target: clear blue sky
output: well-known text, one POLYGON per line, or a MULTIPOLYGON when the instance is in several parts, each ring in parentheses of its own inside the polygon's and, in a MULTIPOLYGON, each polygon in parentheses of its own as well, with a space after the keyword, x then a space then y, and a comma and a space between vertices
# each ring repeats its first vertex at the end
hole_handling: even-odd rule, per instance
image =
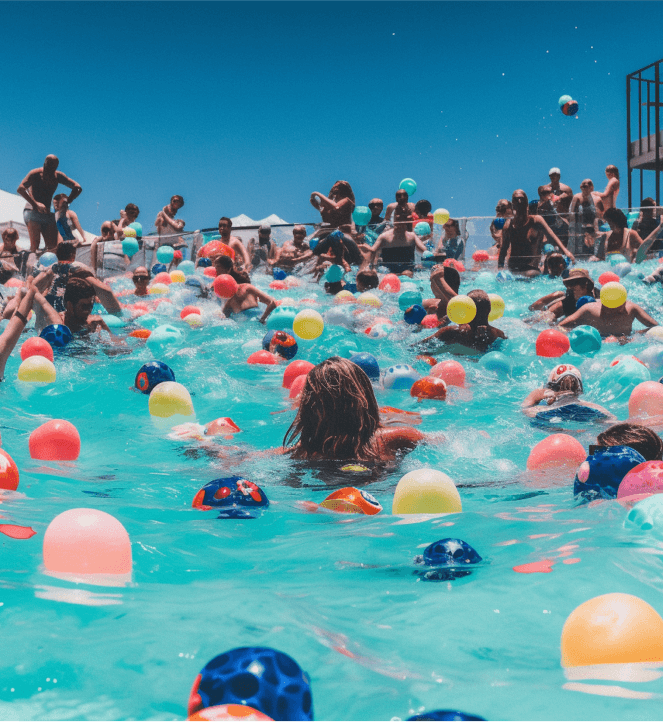
POLYGON ((625 75, 660 58, 661 6, 658 2, 291 2, 3 3, 3 111, 0 117, 0 188, 14 192, 23 176, 50 152, 60 156, 60 169, 81 183, 85 192, 75 204, 84 228, 95 232, 129 202, 139 204, 143 226, 150 228, 157 212, 175 192, 184 196, 187 230, 215 225, 220 215, 262 217, 274 212, 292 222, 318 219, 308 200, 313 189, 326 193, 338 178, 350 181, 360 205, 377 195, 390 203, 402 177, 413 177, 420 187, 413 199, 425 198, 457 215, 492 215, 496 201, 521 186, 531 195, 553 165, 562 168, 562 179, 577 192, 580 180, 590 176, 601 190, 605 185, 604 166, 614 162, 623 172, 622 206, 626 205, 625 75), (578 119, 562 116, 556 101, 567 92, 580 104, 578 119))

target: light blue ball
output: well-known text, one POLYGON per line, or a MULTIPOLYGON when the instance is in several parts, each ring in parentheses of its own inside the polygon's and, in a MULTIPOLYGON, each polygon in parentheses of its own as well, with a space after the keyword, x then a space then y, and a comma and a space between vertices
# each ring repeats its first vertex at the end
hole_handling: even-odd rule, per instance
POLYGON ((592 353, 600 350, 602 343, 601 337, 599 332, 596 328, 586 325, 581 325, 572 330, 570 334, 570 342, 571 348, 575 353, 582 354, 592 353))
POLYGON ((399 185, 399 190, 405 190, 410 198, 416 193, 417 188, 417 184, 413 179, 409 178, 404 178, 399 185))
POLYGON ((495 279, 497 282, 504 283, 514 281, 514 276, 510 271, 506 270, 501 270, 496 274, 495 279))
POLYGON ((181 262, 178 266, 178 270, 182 271, 186 275, 184 276, 195 274, 195 262, 188 260, 186 260, 181 262))
POLYGON ((134 256, 139 250, 139 245, 135 237, 128 237, 123 239, 122 244, 122 252, 130 258, 134 256))
POLYGON ((642 382, 651 380, 651 375, 648 369, 640 362, 628 356, 623 356, 615 359, 612 363, 599 377, 598 382, 599 392, 604 403, 614 401, 618 403, 626 402, 634 388, 642 382))
POLYGON ((637 353, 637 357, 647 365, 652 375, 657 376, 663 374, 663 345, 657 344, 655 345, 649 346, 637 353))
POLYGON ((429 251, 425 251, 422 255, 421 259, 424 266, 431 266, 435 263, 434 256, 433 252, 429 251))
POLYGON ((372 212, 368 207, 364 206, 356 206, 352 214, 352 217, 356 225, 361 226, 367 225, 370 220, 372 216, 372 212))
POLYGON ((629 512, 624 522, 624 528, 641 531, 647 531, 654 530, 659 531, 663 530, 663 494, 657 493, 638 502, 629 512))
POLYGON ((135 319, 135 323, 140 327, 145 328, 149 330, 153 330, 160 325, 161 321, 158 317, 152 314, 143 314, 135 319))
POLYGON ((156 327, 152 332, 146 342, 149 348, 153 350, 162 349, 169 346, 176 346, 182 343, 184 338, 182 331, 178 328, 169 324, 165 324, 156 327))
POLYGON ((493 351, 482 356, 479 361, 479 366, 487 370, 495 373, 501 377, 506 377, 510 376, 512 369, 511 363, 506 355, 498 351, 493 351))
POLYGON ((101 317, 106 323, 110 329, 117 329, 122 328, 127 324, 126 320, 120 317, 110 314, 102 314, 101 317))
POLYGON ((54 253, 48 252, 42 255, 39 260, 41 266, 46 268, 52 265, 58 261, 57 257, 54 253))
POLYGON ((549 243, 546 243, 543 248, 544 255, 548 255, 554 252, 555 249, 553 245, 549 243))
POLYGON ((421 221, 416 224, 414 228, 414 232, 420 237, 424 237, 431 234, 430 225, 426 222, 421 221))
POLYGON ((414 368, 406 364, 398 364, 389 368, 384 372, 383 381, 383 385, 385 389, 404 390, 410 390, 412 386, 421 376, 414 368))
POLYGON ((136 232, 136 236, 139 238, 143 237, 142 236, 142 226, 139 222, 134 222, 128 225, 128 227, 134 229, 136 232))
POLYGON ((279 306, 270 314, 266 321, 266 328, 274 330, 279 330, 292 331, 294 319, 297 314, 298 310, 291 306, 279 306))
POLYGON ((169 264, 173 259, 174 255, 174 251, 173 247, 165 245, 160 247, 157 251, 157 258, 159 262, 165 264, 169 264))
POLYGON ((628 275, 631 271, 631 264, 627 262, 623 262, 618 264, 614 266, 614 272, 622 278, 628 275))
POLYGON ((329 267, 325 273, 325 279, 327 282, 334 283, 342 280, 344 276, 344 271, 342 267, 338 265, 334 264, 329 267))
POLYGON ((628 263, 627 259, 621 254, 616 253, 609 256, 609 259, 611 266, 616 266, 623 263, 628 263))
POLYGON ((422 294, 418 291, 406 291, 403 293, 401 293, 398 299, 399 308, 404 311, 410 307, 416 305, 421 305, 423 300, 422 294))

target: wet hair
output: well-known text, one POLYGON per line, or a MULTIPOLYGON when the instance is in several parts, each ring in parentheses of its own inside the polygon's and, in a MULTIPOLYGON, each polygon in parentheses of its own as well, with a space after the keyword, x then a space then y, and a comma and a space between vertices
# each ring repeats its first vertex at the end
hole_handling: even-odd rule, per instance
POLYGON ((87 280, 80 278, 70 278, 65 289, 64 300, 65 304, 69 302, 75 305, 81 300, 94 297, 97 294, 95 289, 87 280))
POLYGON ((606 221, 610 221, 619 228, 623 229, 627 228, 628 223, 626 215, 620 209, 614 208, 608 208, 604 213, 604 217, 606 221))
POLYGON ((349 360, 334 356, 322 362, 309 371, 301 393, 299 408, 295 419, 286 433, 283 443, 284 447, 290 447, 293 458, 309 459, 313 458, 328 459, 378 459, 380 450, 373 437, 380 427, 379 409, 371 383, 364 371, 349 360))
POLYGON ((5 228, 2 233, 2 238, 4 242, 10 241, 12 238, 16 243, 19 238, 19 234, 16 228, 5 228))
POLYGON ((173 195, 170 200, 171 204, 174 200, 179 200, 183 206, 184 204, 184 200, 182 196, 180 195, 173 195))
POLYGON ((663 460, 663 440, 654 431, 647 427, 639 424, 625 422, 612 426, 597 436, 597 445, 608 447, 626 445, 639 452, 647 460, 663 460))
POLYGON ((619 179, 619 172, 618 168, 614 165, 608 165, 605 169, 606 172, 610 172, 611 173, 618 179, 619 179))
POLYGON ((333 187, 339 186, 340 194, 342 198, 348 198, 352 203, 354 207, 355 204, 355 198, 354 194, 350 185, 347 181, 340 180, 335 183, 333 187))
POLYGON ((656 202, 653 198, 649 197, 642 199, 641 203, 641 207, 654 207, 656 206, 656 202))
POLYGON ((564 257, 561 253, 554 252, 545 257, 544 264, 543 273, 550 275, 551 273, 550 265, 562 265, 562 273, 566 268, 566 263, 564 257))
POLYGON ((478 326, 488 326, 488 317, 491 311, 491 302, 487 293, 480 289, 471 290, 467 295, 475 302, 476 308, 476 313, 475 318, 471 321, 469 325, 474 328, 478 326))
POLYGON ((222 217, 219 219, 219 223, 221 223, 221 221, 227 221, 232 229, 233 224, 232 220, 230 218, 226 217, 222 217))
POLYGON ((57 245, 55 253, 58 261, 66 261, 75 258, 76 254, 76 247, 72 242, 68 241, 63 241, 57 245))
POLYGON ((324 287, 326 293, 333 295, 335 295, 343 289, 343 284, 340 280, 335 282, 325 282, 324 287))
POLYGON ((459 272, 451 266, 444 266, 443 274, 445 282, 451 287, 454 292, 458 293, 461 281, 459 272))
POLYGON ((368 289, 377 288, 379 284, 378 273, 374 270, 365 270, 357 273, 356 277, 363 287, 368 289))
POLYGON ((138 206, 132 203, 130 203, 125 206, 125 212, 127 213, 131 212, 136 214, 136 216, 138 216, 140 212, 138 206))
POLYGON ((538 193, 540 199, 544 193, 545 194, 552 193, 552 189, 550 185, 543 185, 538 187, 537 191, 538 193))
POLYGON ((236 280, 237 283, 249 283, 251 282, 249 274, 244 271, 239 271, 235 269, 233 259, 225 255, 218 255, 213 258, 213 263, 215 266, 220 266, 222 271, 236 280))
POLYGON ((428 200, 422 199, 415 204, 415 211, 420 217, 427 216, 431 212, 432 208, 431 204, 428 200))

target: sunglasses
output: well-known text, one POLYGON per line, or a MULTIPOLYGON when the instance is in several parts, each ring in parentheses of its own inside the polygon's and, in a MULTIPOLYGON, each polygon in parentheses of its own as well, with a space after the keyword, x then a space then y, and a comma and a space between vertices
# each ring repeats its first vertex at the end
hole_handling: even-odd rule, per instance
POLYGON ((138 276, 134 275, 133 277, 133 281, 149 281, 151 277, 147 276, 138 276))
POLYGON ((293 235, 296 236, 305 236, 306 234, 306 232, 296 231, 298 232, 293 232, 293 235))

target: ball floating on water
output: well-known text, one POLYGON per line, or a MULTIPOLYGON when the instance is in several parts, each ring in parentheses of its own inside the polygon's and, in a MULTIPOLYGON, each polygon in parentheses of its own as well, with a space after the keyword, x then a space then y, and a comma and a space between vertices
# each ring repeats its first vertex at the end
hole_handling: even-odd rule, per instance
POLYGON ((429 223, 424 221, 420 221, 414 226, 414 230, 415 234, 421 238, 431 234, 431 228, 429 223))
POLYGON ((380 299, 373 293, 369 292, 364 292, 356 299, 359 304, 377 308, 381 307, 382 303, 380 299))
POLYGON ((344 269, 340 266, 336 264, 332 264, 327 270, 324 275, 325 281, 332 283, 338 282, 342 280, 344 276, 344 269))
POLYGON ((224 243, 219 240, 213 240, 202 246, 197 255, 200 257, 207 258, 218 255, 224 255, 228 256, 234 260, 235 254, 234 250, 224 243))
POLYGON ((196 327, 200 327, 204 325, 203 319, 201 315, 196 313, 191 313, 186 316, 183 320, 192 328, 196 327))
MULTIPOLYGON (((214 278, 217 276, 217 272, 215 267, 213 266, 207 266, 209 267, 205 267, 203 271, 203 275, 207 277, 214 278)), ((271 283, 270 286, 271 288, 271 283)))
POLYGON ((282 330, 269 330, 263 338, 262 343, 263 349, 279 355, 287 360, 291 360, 296 354, 298 350, 297 344, 292 335, 282 330))
POLYGON ((167 324, 157 326, 153 329, 147 341, 147 346, 156 354, 168 346, 174 346, 183 342, 184 338, 182 331, 178 327, 167 324))
POLYGON ((593 327, 584 325, 577 327, 571 331, 569 336, 571 349, 576 353, 581 354, 593 353, 601 349, 602 341, 599 331, 593 327))
POLYGON ((294 379, 291 384, 289 391, 289 399, 296 399, 301 393, 303 389, 307 379, 307 374, 301 374, 294 379))
POLYGON ((31 459, 58 461, 74 461, 80 456, 81 442, 79 433, 75 426, 66 420, 56 419, 42 424, 29 435, 29 451, 31 459))
POLYGON ((399 190, 405 190, 410 198, 416 193, 417 188, 417 184, 413 179, 409 178, 405 178, 400 182, 399 186, 399 190))
POLYGON ((183 271, 178 269, 170 272, 170 278, 173 283, 185 283, 186 277, 183 271))
POLYGON ((440 209, 435 210, 433 215, 434 217, 434 223, 439 225, 443 225, 449 220, 450 216, 449 211, 443 208, 438 208, 440 209))
POLYGON ((600 275, 598 279, 599 283, 603 286, 611 282, 619 282, 620 278, 617 274, 611 271, 606 271, 600 275))
POLYGON ((424 266, 432 266, 435 262, 434 255, 432 251, 425 251, 421 257, 422 262, 424 266))
POLYGON ((654 339, 658 341, 663 341, 663 326, 655 326, 645 331, 645 336, 649 337, 650 339, 654 339))
POLYGON ((54 348, 64 348, 73 338, 72 332, 65 324, 52 324, 45 327, 40 334, 40 338, 45 340, 54 348))
POLYGON ((435 328, 439 326, 440 322, 436 314, 428 314, 421 320, 421 326, 425 328, 435 328))
POLYGON ((506 355, 498 351, 495 351, 484 354, 479 361, 479 365, 483 368, 496 374, 501 377, 505 377, 510 375, 512 371, 511 363, 506 355))
POLYGON ((388 273, 381 279, 379 285, 379 289, 391 293, 396 293, 400 292, 401 288, 401 282, 398 276, 392 273, 388 273))
POLYGON ((20 353, 22 361, 34 356, 41 356, 52 362, 54 361, 54 356, 52 347, 46 340, 40 337, 32 337, 24 341, 21 346, 20 353))
POLYGON ((632 468, 624 477, 620 483, 617 492, 618 499, 640 495, 650 495, 663 493, 663 461, 657 460, 646 461, 632 468))
POLYGON ((131 259, 140 249, 134 234, 134 237, 125 237, 122 243, 122 252, 131 259))
POLYGON ((514 275, 509 271, 501 270, 495 275, 495 280, 500 283, 505 283, 514 281, 514 275))
POLYGON ((42 356, 35 355, 28 358, 22 362, 18 370, 18 380, 27 383, 53 383, 56 379, 56 369, 53 363, 48 359, 42 356))
POLYGON ((636 503, 630 510, 624 522, 624 527, 646 532, 655 529, 659 530, 663 529, 663 493, 657 492, 642 499, 636 503))
POLYGON ((405 364, 398 364, 388 368, 385 372, 382 381, 384 388, 399 390, 410 390, 412 386, 421 376, 412 366, 405 364))
POLYGON ((216 705, 209 708, 199 710, 188 717, 188 721, 204 722, 241 720, 243 722, 258 722, 273 721, 273 718, 266 715, 252 707, 244 705, 230 704, 228 705, 216 705))
POLYGON ((454 538, 446 538, 436 541, 425 548, 422 556, 415 559, 416 563, 422 563, 431 569, 419 573, 420 578, 427 580, 442 581, 449 581, 467 576, 472 573, 472 565, 479 564, 483 559, 465 540, 454 538))
POLYGON ((288 389, 291 387, 293 381, 299 376, 308 374, 309 371, 314 368, 315 365, 305 360, 296 360, 289 363, 284 372, 283 377, 282 387, 288 389))
POLYGON ((297 313, 297 309, 291 306, 278 306, 268 317, 266 323, 267 328, 277 330, 282 329, 291 330, 293 327, 293 323, 297 313))
POLYGON ((160 361, 152 361, 141 366, 135 378, 135 388, 145 394, 150 394, 157 385, 168 381, 172 382, 176 381, 174 371, 166 364, 160 361))
POLYGON ((375 381, 379 379, 380 375, 380 370, 378 361, 371 353, 361 352, 352 355, 349 360, 353 363, 361 368, 366 374, 370 380, 375 381))
POLYGON ((627 299, 627 292, 625 288, 622 284, 615 282, 610 282, 601 287, 600 295, 601 303, 608 308, 617 308, 625 304, 627 299))
POLYGON ((462 364, 454 360, 447 360, 435 364, 430 370, 429 375, 444 380, 447 385, 463 387, 465 383, 466 373, 462 364))
POLYGON ((17 489, 19 484, 19 471, 17 466, 10 455, 3 450, 0 449, 0 489, 9 490, 13 491, 17 489))
POLYGON ((364 226, 368 224, 372 216, 372 211, 368 207, 364 206, 356 206, 352 214, 352 217, 356 225, 360 226, 364 226))
POLYGON ((415 398, 422 399, 426 399, 445 400, 447 395, 447 384, 443 379, 432 376, 426 376, 415 381, 410 390, 410 395, 415 398))
POLYGON ((253 353, 248 357, 246 363, 252 365, 277 365, 279 361, 275 354, 265 350, 261 350, 253 353))
POLYGON ((43 547, 43 556, 44 566, 48 572, 79 574, 109 574, 124 575, 130 573, 132 568, 131 543, 126 529, 116 518, 105 512, 88 508, 76 508, 61 513, 52 520, 44 534, 43 547))
POLYGON ((457 295, 450 300, 447 305, 447 317, 454 323, 459 324, 468 324, 476 317, 476 305, 471 297, 464 295, 457 295))
POLYGON ((392 506, 392 514, 423 514, 456 513, 462 511, 462 505, 460 496, 452 479, 443 472, 433 469, 419 469, 408 473, 401 478, 397 485, 392 506))
POLYGON ((415 304, 415 305, 406 310, 404 314, 404 319, 407 324, 413 325, 420 324, 426 316, 426 311, 420 304, 415 304))
POLYGON ((632 391, 628 401, 629 417, 636 418, 657 416, 663 414, 663 384, 656 381, 646 381, 637 385, 632 391))
POLYGON ((186 260, 179 263, 178 270, 182 271, 186 275, 192 275, 195 271, 195 265, 191 260, 186 260))
POLYGON ((188 315, 193 313, 197 314, 201 314, 201 310, 199 307, 192 305, 186 305, 180 313, 180 318, 185 319, 188 315))
POLYGON ((239 476, 233 476, 213 480, 200 489, 196 494, 191 506, 202 510, 219 509, 223 510, 218 518, 255 518, 260 511, 269 506, 269 502, 263 490, 256 484, 239 476))
POLYGON ((489 322, 497 320, 503 316, 505 311, 505 303, 501 296, 497 294, 492 293, 488 294, 491 304, 491 310, 488 317, 489 322))
POLYGON ((310 309, 304 309, 295 316, 293 323, 293 330, 296 335, 305 340, 312 340, 317 338, 324 332, 324 321, 321 315, 317 311, 310 309))
POLYGON ((43 267, 50 267, 58 261, 56 254, 49 252, 42 254, 39 260, 39 264, 43 267))
POLYGON ((370 515, 374 515, 382 511, 382 505, 370 494, 350 486, 337 490, 328 495, 323 502, 319 503, 321 507, 334 511, 344 513, 352 513, 370 515))
POLYGON ((387 324, 383 323, 376 323, 371 327, 367 328, 364 333, 370 338, 375 339, 383 339, 387 337, 391 331, 391 326, 387 324))
POLYGON ((592 303, 596 302, 596 299, 592 296, 582 296, 577 300, 576 305, 576 310, 580 309, 580 308, 588 303, 592 303))
MULTIPOLYGON (((609 261, 611 266, 615 267, 620 264, 628 262, 626 257, 621 254, 617 253, 613 253, 608 256, 609 261)), ((614 273, 617 273, 616 268, 614 273)))
POLYGON ((340 290, 334 297, 334 302, 338 304, 353 303, 355 302, 355 297, 350 291, 346 290, 340 290))
POLYGON ((663 620, 654 608, 638 597, 629 594, 613 593, 599 596, 584 602, 571 613, 564 624, 561 637, 561 665, 566 668, 601 664, 650 663, 663 662, 663 620))
POLYGON ((165 245, 158 248, 157 253, 157 259, 159 262, 167 265, 173 260, 174 254, 174 248, 171 246, 165 245))
POLYGON ((406 722, 432 721, 449 722, 484 722, 485 718, 469 714, 455 710, 448 710, 433 710, 409 717, 406 722))
POLYGON ((129 337, 138 338, 145 340, 150 337, 151 331, 146 328, 140 328, 132 330, 129 334, 129 337))
POLYGON ((412 306, 417 305, 421 305, 423 302, 422 294, 418 291, 413 291, 407 290, 400 294, 398 298, 398 304, 401 311, 405 311, 412 306))
POLYGON ((614 446, 607 448, 600 448, 591 455, 578 467, 574 481, 574 496, 579 496, 583 499, 589 501, 599 498, 609 499, 616 498, 620 484, 629 471, 645 461, 644 457, 632 447, 626 446, 614 446))
POLYGON ((157 384, 150 393, 149 402, 149 412, 152 416, 160 418, 169 418, 173 416, 194 416, 194 411, 192 401, 189 392, 183 385, 173 381, 168 381, 157 384))
POLYGON ((527 469, 534 470, 566 469, 575 470, 586 458, 586 451, 580 442, 572 436, 565 434, 554 434, 537 443, 530 453, 527 462, 527 469))
POLYGON ((249 706, 283 720, 313 720, 312 696, 308 676, 290 656, 271 648, 261 647, 231 649, 216 657, 206 664, 194 682, 188 702, 188 714, 192 715, 199 710, 222 704, 239 704, 249 706))
POLYGON ((555 329, 547 329, 539 334, 536 340, 536 356, 554 358, 559 357, 570 351, 570 341, 568 336, 562 332, 555 329))
POLYGON ((169 273, 165 271, 162 271, 155 275, 151 282, 169 285, 172 283, 172 279, 169 273))
POLYGON ((624 262, 616 265, 615 268, 615 272, 620 278, 624 278, 626 276, 631 272, 632 268, 630 263, 624 262))
POLYGON ((645 364, 652 374, 659 375, 663 373, 663 346, 658 344, 649 346, 641 351, 638 352, 638 358, 645 364))
POLYGON ((274 281, 275 280, 279 280, 281 281, 286 279, 287 277, 287 273, 283 269, 276 267, 275 266, 272 273, 274 281))
POLYGON ((213 284, 214 291, 217 297, 227 299, 232 298, 237 293, 238 287, 237 281, 231 276, 227 274, 223 274, 216 277, 213 284))
POLYGON ((168 285, 164 283, 157 282, 152 284, 149 289, 149 293, 155 295, 160 295, 167 294, 169 291, 168 285))
POLYGON ((443 263, 443 267, 451 267, 455 269, 459 272, 463 272, 466 270, 464 264, 460 261, 456 259, 451 258, 447 258, 443 263))
POLYGON ((478 250, 473 253, 472 258, 475 262, 484 262, 488 261, 490 257, 487 251, 483 250, 478 250))

